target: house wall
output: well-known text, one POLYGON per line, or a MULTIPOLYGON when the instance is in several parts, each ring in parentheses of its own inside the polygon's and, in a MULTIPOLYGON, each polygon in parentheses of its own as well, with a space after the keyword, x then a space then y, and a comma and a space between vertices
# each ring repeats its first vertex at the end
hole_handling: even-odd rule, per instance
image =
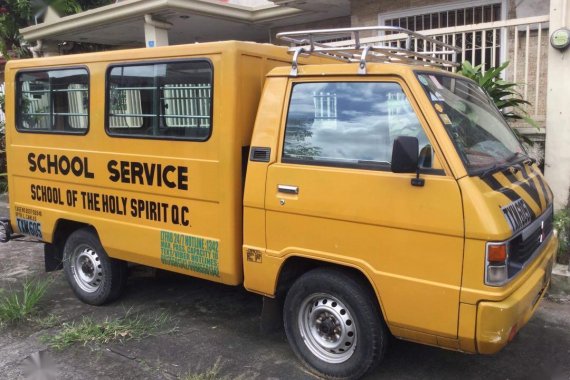
MULTIPOLYGON (((570 112, 568 92, 570 87, 570 65, 568 61, 569 50, 561 52, 549 46, 549 53, 548 74, 549 78, 548 93, 549 97, 547 109, 547 130, 545 174, 555 196, 555 207, 559 209, 565 206, 570 207, 570 112)), ((552 0, 550 12, 551 27, 553 31, 563 27, 570 28, 570 0, 552 0)))
MULTIPOLYGON (((508 34, 507 43, 507 52, 506 56, 510 63, 506 79, 519 83, 518 91, 524 96, 526 82, 526 92, 528 101, 533 104, 525 108, 541 128, 545 128, 546 122, 547 75, 548 66, 549 30, 543 27, 540 38, 540 55, 536 47, 539 41, 538 30, 530 30, 529 37, 528 66, 528 80, 525 82, 526 40, 526 29, 518 29, 518 45, 516 57, 517 63, 516 78, 513 70, 515 58, 515 39, 514 35, 515 31, 511 30, 508 34), (536 90, 538 84, 538 99, 536 96, 536 90), (538 71, 538 81, 537 78, 537 69, 538 71), (537 60, 537 56, 541 57, 537 60)), ((536 128, 526 129, 526 133, 533 135, 541 134, 536 128)), ((529 127, 523 123, 517 123, 517 127, 529 127)))

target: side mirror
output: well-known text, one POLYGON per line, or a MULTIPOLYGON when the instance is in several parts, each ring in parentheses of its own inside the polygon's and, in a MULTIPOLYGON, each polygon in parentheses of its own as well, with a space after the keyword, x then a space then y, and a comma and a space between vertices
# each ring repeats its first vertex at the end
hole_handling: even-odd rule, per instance
POLYGON ((391 167, 392 172, 397 173, 416 173, 418 169, 419 152, 418 154, 419 144, 417 137, 403 136, 398 136, 394 141, 393 145, 391 167))

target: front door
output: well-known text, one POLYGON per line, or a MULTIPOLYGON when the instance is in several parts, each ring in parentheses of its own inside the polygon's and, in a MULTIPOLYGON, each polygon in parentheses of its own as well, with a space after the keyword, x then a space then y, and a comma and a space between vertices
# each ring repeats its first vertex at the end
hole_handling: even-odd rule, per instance
POLYGON ((268 254, 281 257, 302 256, 357 267, 371 279, 379 295, 387 322, 393 326, 456 338, 463 249, 463 220, 460 194, 456 181, 442 167, 442 157, 433 140, 424 130, 425 123, 403 82, 396 78, 356 82, 352 79, 333 82, 305 81, 291 83, 289 107, 286 113, 277 162, 269 167, 266 187, 267 231, 268 254), (394 138, 402 135, 418 137, 423 160, 421 177, 426 180, 423 187, 412 186, 411 181, 415 174, 395 174, 389 171, 394 138))

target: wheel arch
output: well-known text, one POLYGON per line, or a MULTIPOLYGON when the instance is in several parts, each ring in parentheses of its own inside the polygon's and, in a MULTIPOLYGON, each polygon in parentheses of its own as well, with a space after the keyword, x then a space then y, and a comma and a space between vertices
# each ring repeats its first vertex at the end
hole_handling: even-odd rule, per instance
POLYGON ((51 242, 46 242, 44 246, 44 251, 45 271, 49 272, 63 269, 63 252, 66 240, 72 233, 82 228, 92 228, 97 235, 97 232, 93 226, 86 223, 76 221, 68 219, 61 218, 56 221, 51 242))
POLYGON ((344 263, 336 263, 336 262, 294 255, 286 258, 282 264, 278 271, 276 282, 275 293, 276 298, 282 299, 286 296, 287 292, 296 280, 304 274, 314 269, 323 267, 332 268, 347 273, 365 286, 370 293, 370 296, 374 298, 377 306, 385 322, 387 321, 383 305, 382 305, 380 293, 368 273, 363 269, 357 266, 344 263))

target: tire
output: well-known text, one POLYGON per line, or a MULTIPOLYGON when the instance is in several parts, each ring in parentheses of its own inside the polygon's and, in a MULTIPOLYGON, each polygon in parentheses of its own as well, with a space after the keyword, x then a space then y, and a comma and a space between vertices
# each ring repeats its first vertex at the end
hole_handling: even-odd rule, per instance
POLYGON ((388 339, 388 333, 374 294, 359 278, 339 269, 333 268, 319 268, 303 274, 291 287, 286 297, 284 307, 284 327, 288 341, 296 355, 311 371, 320 376, 331 379, 359 379, 379 364, 384 354, 388 339))
POLYGON ((68 238, 64 246, 63 265, 67 281, 75 294, 82 302, 92 305, 100 305, 114 301, 121 295, 126 285, 127 273, 127 264, 123 261, 109 258, 93 229, 89 228, 83 228, 72 233, 68 238))

